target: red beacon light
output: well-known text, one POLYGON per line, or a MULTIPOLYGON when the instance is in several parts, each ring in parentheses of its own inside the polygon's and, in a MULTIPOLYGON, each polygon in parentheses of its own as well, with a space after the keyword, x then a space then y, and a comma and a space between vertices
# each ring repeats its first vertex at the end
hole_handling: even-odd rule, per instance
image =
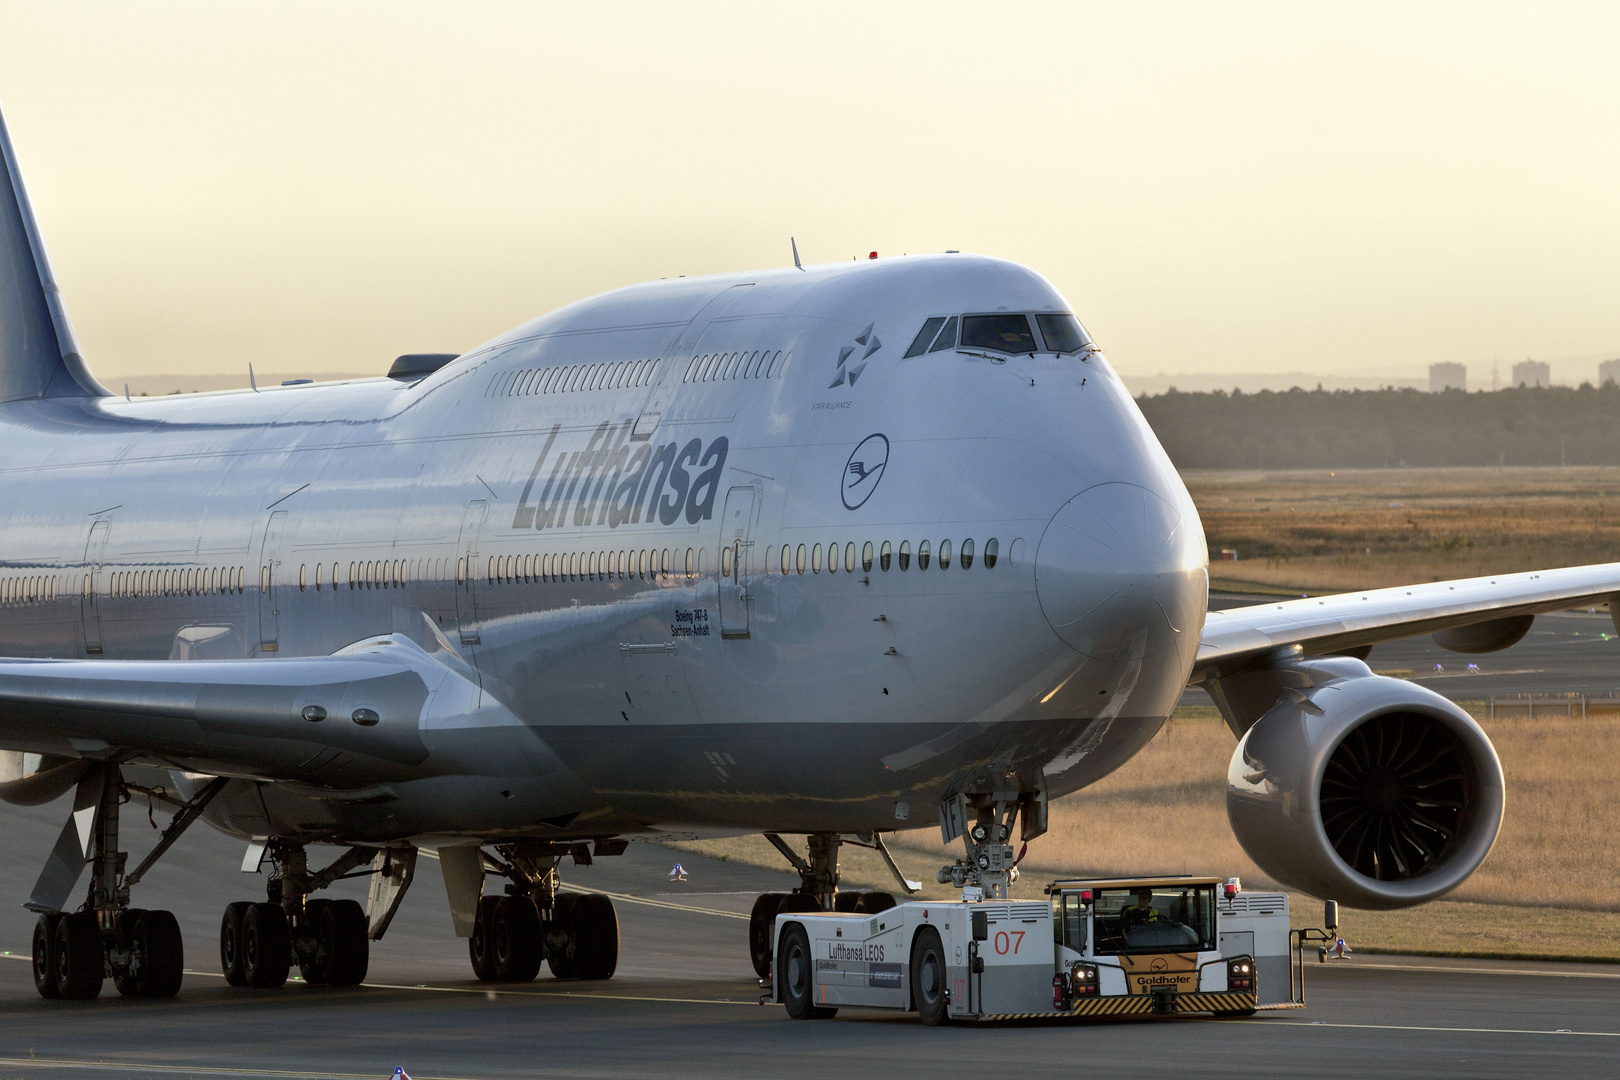
POLYGON ((875 260, 879 257, 878 252, 872 251, 869 255, 869 259, 875 260))
POLYGON ((1241 890, 1240 878, 1232 877, 1224 884, 1223 889, 1225 899, 1230 903, 1241 890))

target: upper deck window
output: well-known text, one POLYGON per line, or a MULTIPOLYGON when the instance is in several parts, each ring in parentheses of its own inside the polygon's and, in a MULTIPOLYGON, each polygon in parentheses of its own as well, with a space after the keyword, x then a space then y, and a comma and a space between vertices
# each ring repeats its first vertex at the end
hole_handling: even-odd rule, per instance
POLYGON ((1092 341, 1076 317, 1071 314, 1051 315, 1038 313, 1035 317, 1047 349, 1055 353, 1073 353, 1090 346, 1092 341))
POLYGON ((1029 354, 1036 351, 1036 344, 1027 316, 1021 314, 967 315, 961 318, 961 347, 982 349, 1011 354, 1029 354))

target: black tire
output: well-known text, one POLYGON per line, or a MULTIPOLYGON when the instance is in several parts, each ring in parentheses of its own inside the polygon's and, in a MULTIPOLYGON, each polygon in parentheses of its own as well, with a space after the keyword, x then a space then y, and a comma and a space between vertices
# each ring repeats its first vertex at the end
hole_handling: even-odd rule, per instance
POLYGON ((321 914, 332 902, 327 899, 305 899, 304 914, 301 921, 300 934, 312 947, 306 951, 295 949, 300 976, 307 985, 323 985, 329 982, 330 939, 322 937, 321 914))
POLYGON ((121 996, 128 997, 139 996, 139 991, 136 973, 144 962, 144 957, 136 955, 134 930, 137 921, 145 912, 141 909, 128 908, 120 912, 117 917, 116 946, 128 952, 131 958, 131 964, 123 970, 112 969, 111 979, 116 990, 121 996))
POLYGON ((777 958, 777 995, 784 1005, 789 1016, 795 1019, 818 1019, 831 1017, 837 1010, 815 1005, 813 998, 813 982, 814 961, 805 929, 799 923, 792 923, 783 930, 777 958))
POLYGON ((823 910, 818 898, 814 895, 802 893, 790 893, 785 896, 779 910, 779 914, 804 913, 818 913, 823 910))
POLYGON ((923 1023, 929 1026, 938 1026, 948 1022, 947 970, 945 953, 938 932, 931 927, 924 927, 917 934, 913 943, 910 966, 912 1003, 923 1023))
POLYGON ((56 935, 60 914, 41 914, 36 923, 33 935, 33 973, 36 990, 43 998, 55 999, 59 996, 55 979, 56 959, 56 935))
POLYGON ((243 914, 242 951, 243 975, 247 986, 264 989, 279 988, 285 984, 291 965, 291 951, 290 934, 285 912, 279 905, 265 902, 252 904, 243 914))
POLYGON ((505 982, 532 982, 539 970, 543 951, 539 913, 534 903, 528 896, 505 896, 500 898, 495 910, 490 942, 496 977, 505 982))
POLYGON ((481 897, 478 904, 473 933, 468 941, 469 955, 475 977, 481 981, 495 981, 497 977, 492 952, 490 948, 491 930, 497 904, 501 898, 497 896, 481 897))
POLYGON ((571 934, 575 942, 574 971, 578 979, 599 981, 610 979, 616 970, 620 939, 619 925, 614 907, 610 898, 600 894, 587 894, 576 899, 570 914, 571 934))
POLYGON ((329 902, 320 912, 317 937, 327 949, 325 966, 328 985, 336 987, 356 986, 363 981, 369 968, 369 947, 368 924, 363 908, 354 900, 344 899, 329 902))
POLYGON ((154 910, 140 913, 135 920, 131 937, 132 952, 141 959, 134 976, 134 993, 148 998, 169 998, 177 994, 183 980, 184 964, 183 939, 175 916, 170 911, 154 910))
POLYGON ((749 942, 751 961, 758 977, 767 980, 771 974, 775 920, 786 893, 764 893, 757 898, 750 913, 749 942))
POLYGON ((579 898, 577 894, 559 893, 554 897, 551 921, 545 926, 545 949, 547 965, 555 979, 576 979, 575 940, 571 931, 572 912, 576 902, 579 898))
POLYGON ((62 915, 57 925, 54 978, 57 996, 69 1000, 91 1000, 99 995, 104 979, 105 958, 104 945, 96 915, 93 911, 62 915))
POLYGON ((255 906, 250 902, 236 902, 227 905, 222 916, 220 935, 220 956, 222 972, 230 986, 243 987, 248 985, 243 965, 242 944, 243 920, 247 910, 255 906))
POLYGON ((880 891, 863 893, 861 906, 857 910, 862 913, 869 914, 876 914, 897 906, 897 900, 892 894, 880 891))
POLYGON ((865 893, 850 891, 850 892, 837 892, 834 897, 834 911, 840 913, 856 913, 863 910, 862 905, 865 893))

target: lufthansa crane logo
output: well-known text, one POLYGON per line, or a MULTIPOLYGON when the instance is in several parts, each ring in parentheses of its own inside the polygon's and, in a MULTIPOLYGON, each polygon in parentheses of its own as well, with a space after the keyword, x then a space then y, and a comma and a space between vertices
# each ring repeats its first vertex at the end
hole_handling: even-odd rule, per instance
POLYGON ((869 499, 880 481, 889 457, 889 442, 885 435, 874 433, 862 441, 851 454, 843 472, 841 490, 843 505, 850 511, 858 509, 869 499))

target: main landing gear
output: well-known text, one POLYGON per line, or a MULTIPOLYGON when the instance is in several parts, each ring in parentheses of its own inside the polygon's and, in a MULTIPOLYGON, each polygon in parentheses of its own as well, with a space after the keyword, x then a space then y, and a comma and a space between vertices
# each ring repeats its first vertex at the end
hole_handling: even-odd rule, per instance
POLYGON ((319 872, 310 872, 305 846, 291 841, 275 839, 251 847, 243 869, 257 869, 258 861, 268 853, 274 868, 268 882, 266 902, 235 902, 226 907, 220 927, 220 959, 222 972, 231 986, 270 989, 284 986, 295 963, 305 984, 345 987, 362 983, 369 967, 369 941, 381 938, 413 877, 416 854, 415 848, 383 849, 354 846, 319 872), (309 894, 337 881, 352 876, 371 876, 371 892, 367 908, 350 899, 312 898, 309 894), (369 862, 369 869, 355 869, 369 862))
POLYGON ((839 849, 844 842, 874 849, 883 857, 904 890, 911 894, 919 890, 919 884, 904 879, 879 835, 874 832, 850 838, 834 833, 810 834, 807 838, 807 858, 799 855, 777 834, 767 832, 766 837, 788 860, 801 876, 801 886, 790 893, 764 893, 757 898, 750 915, 749 942, 751 961, 760 980, 769 980, 772 976, 774 927, 777 914, 804 912, 833 911, 848 913, 876 913, 897 905, 895 897, 889 892, 839 891, 839 849))
MULTIPOLYGON (((619 947, 619 928, 615 909, 607 895, 562 892, 558 864, 563 854, 571 854, 577 864, 589 865, 592 857, 586 845, 531 842, 498 846, 495 854, 480 852, 485 874, 509 879, 503 895, 483 896, 479 900, 468 952, 475 976, 481 981, 526 982, 535 978, 543 961, 558 979, 606 980, 616 971, 619 947)), ((597 841, 598 854, 622 852, 623 841, 597 841)))
POLYGON ((48 999, 88 1000, 98 996, 109 976, 121 995, 160 998, 175 996, 181 986, 184 963, 183 941, 176 918, 170 912, 129 907, 131 889, 225 785, 225 779, 214 779, 180 808, 152 852, 133 872, 125 873, 126 853, 118 850, 118 809, 129 793, 116 760, 92 764, 78 784, 73 810, 26 905, 40 914, 33 933, 32 966, 36 991, 48 999), (80 909, 69 913, 62 910, 86 864, 93 869, 88 895, 80 909))

